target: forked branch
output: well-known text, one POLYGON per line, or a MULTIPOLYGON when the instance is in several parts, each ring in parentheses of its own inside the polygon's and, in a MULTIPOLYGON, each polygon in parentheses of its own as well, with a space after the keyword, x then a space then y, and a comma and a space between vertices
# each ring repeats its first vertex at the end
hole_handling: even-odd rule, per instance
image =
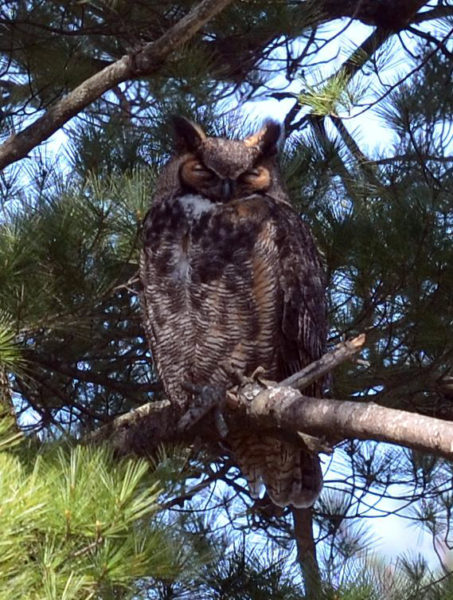
MULTIPOLYGON (((349 401, 306 397, 285 381, 279 384, 264 386, 257 381, 243 386, 233 393, 229 393, 224 415, 227 424, 265 430, 276 430, 292 435, 302 432, 323 438, 334 443, 347 438, 381 441, 404 446, 448 459, 453 461, 453 423, 443 420, 381 406, 365 400, 349 401)), ((183 432, 179 429, 172 405, 168 400, 148 404, 115 419, 111 424, 102 427, 91 436, 90 441, 108 440, 118 452, 145 454, 153 452, 160 443, 171 441, 186 441, 190 444, 196 437, 207 443, 215 443, 221 440, 218 432, 209 418, 199 421, 196 427, 183 432)), ((353 340, 341 343, 332 351, 313 363, 291 378, 292 384, 304 388, 361 349, 364 342, 364 336, 359 336, 353 340)))

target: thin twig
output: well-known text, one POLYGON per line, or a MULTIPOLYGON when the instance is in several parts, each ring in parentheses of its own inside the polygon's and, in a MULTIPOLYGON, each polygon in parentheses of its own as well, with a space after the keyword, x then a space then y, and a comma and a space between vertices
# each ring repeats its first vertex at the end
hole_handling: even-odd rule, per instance
POLYGON ((301 390, 305 389, 315 381, 319 379, 327 373, 333 370, 335 367, 349 359, 361 350, 365 342, 366 337, 363 333, 353 339, 342 342, 336 346, 333 350, 329 352, 316 361, 311 363, 303 369, 280 382, 279 386, 286 386, 295 388, 301 390))

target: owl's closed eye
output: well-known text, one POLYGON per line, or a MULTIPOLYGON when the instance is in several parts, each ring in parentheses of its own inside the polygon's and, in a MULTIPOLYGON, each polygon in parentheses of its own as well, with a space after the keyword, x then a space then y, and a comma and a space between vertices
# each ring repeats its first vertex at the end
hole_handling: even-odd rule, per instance
POLYGON ((181 167, 180 174, 181 182, 183 186, 202 195, 224 202, 233 199, 250 195, 254 193, 264 193, 270 188, 271 178, 269 170, 263 166, 258 166, 242 173, 236 178, 223 178, 194 158, 189 158, 181 167))

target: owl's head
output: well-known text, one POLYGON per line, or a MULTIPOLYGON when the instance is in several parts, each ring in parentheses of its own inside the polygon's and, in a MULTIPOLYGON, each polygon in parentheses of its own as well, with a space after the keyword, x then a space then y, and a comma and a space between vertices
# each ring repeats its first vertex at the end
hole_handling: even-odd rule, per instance
POLYGON ((275 182, 276 170, 274 159, 277 149, 277 142, 281 131, 280 124, 268 121, 259 132, 242 140, 231 140, 224 138, 208 137, 199 126, 182 117, 174 117, 174 125, 177 151, 183 156, 179 169, 179 177, 181 186, 184 190, 197 193, 217 202, 225 202, 255 194, 262 194, 269 192, 275 182))

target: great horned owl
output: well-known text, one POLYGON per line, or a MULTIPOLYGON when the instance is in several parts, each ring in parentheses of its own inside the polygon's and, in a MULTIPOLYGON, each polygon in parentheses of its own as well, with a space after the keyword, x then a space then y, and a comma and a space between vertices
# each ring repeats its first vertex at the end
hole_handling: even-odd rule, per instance
MULTIPOLYGON (((276 144, 281 131, 278 124, 269 122, 256 134, 241 140, 207 137, 200 127, 179 116, 175 120, 176 154, 165 167, 158 181, 152 206, 144 221, 144 244, 140 264, 145 327, 156 366, 170 400, 182 410, 194 399, 185 384, 218 386, 227 389, 231 384, 231 367, 248 376, 261 366, 269 379, 280 380, 321 356, 326 339, 325 292, 321 263, 308 227, 291 207, 281 184, 276 158, 276 144)), ((273 503, 280 506, 306 507, 312 504, 320 492, 322 479, 318 456, 311 455, 304 446, 257 432, 231 430, 226 441, 249 484, 252 496, 257 496, 263 483, 273 503)))

